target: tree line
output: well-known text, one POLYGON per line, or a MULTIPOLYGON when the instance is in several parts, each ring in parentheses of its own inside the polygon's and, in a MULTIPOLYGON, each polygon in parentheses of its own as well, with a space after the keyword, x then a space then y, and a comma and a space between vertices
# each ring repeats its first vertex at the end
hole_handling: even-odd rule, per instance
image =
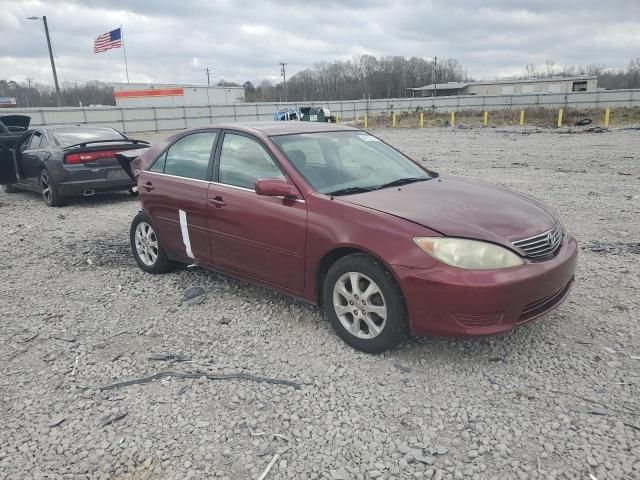
MULTIPOLYGON (((417 57, 388 56, 380 57, 363 55, 344 61, 320 62, 309 68, 298 72, 287 79, 285 92, 284 82, 263 81, 256 85, 249 81, 244 83, 245 101, 284 101, 286 97, 291 102, 346 100, 369 98, 394 98, 407 96, 407 88, 424 86, 433 83, 473 81, 457 60, 444 58, 435 61, 417 57)), ((521 74, 512 78, 541 78, 583 75, 598 75, 598 87, 606 89, 640 89, 640 56, 630 61, 626 68, 608 69, 601 65, 592 64, 584 66, 560 66, 548 59, 543 69, 529 63, 521 74)), ((112 85, 99 81, 90 81, 83 84, 64 83, 61 87, 61 103, 65 106, 115 105, 112 85)), ((50 85, 0 80, 0 97, 15 97, 19 107, 56 107, 57 102, 55 89, 50 85)), ((240 86, 239 84, 221 79, 216 85, 223 86, 240 86)))
MULTIPOLYGON (((19 83, 12 81, 0 80, 0 97, 12 97, 16 99, 18 107, 54 107, 58 106, 55 88, 51 85, 27 82, 19 83)), ((60 91, 62 106, 115 105, 112 86, 106 83, 98 81, 90 81, 83 84, 62 83, 60 91)))
POLYGON ((285 97, 290 101, 333 100, 347 100, 367 98, 388 98, 403 97, 407 95, 407 88, 426 85, 432 83, 442 83, 467 79, 467 73, 456 59, 439 59, 435 61, 417 57, 387 56, 378 58, 370 55, 362 55, 346 61, 320 62, 309 68, 296 73, 286 83, 286 96, 284 89, 284 82, 274 83, 264 79, 257 87, 249 82, 244 83, 247 101, 284 101, 285 97))

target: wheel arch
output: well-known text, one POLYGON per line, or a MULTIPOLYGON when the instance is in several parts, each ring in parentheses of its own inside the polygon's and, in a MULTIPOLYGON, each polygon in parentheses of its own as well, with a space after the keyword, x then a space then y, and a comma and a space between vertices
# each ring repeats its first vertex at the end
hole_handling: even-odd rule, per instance
POLYGON ((389 272, 396 282, 403 297, 404 297, 401 286, 395 273, 392 268, 375 253, 356 245, 342 245, 336 247, 325 253, 318 263, 315 274, 315 298, 318 306, 323 306, 323 296, 324 280, 329 269, 335 262, 349 255, 359 253, 367 255, 373 258, 377 261, 389 272))

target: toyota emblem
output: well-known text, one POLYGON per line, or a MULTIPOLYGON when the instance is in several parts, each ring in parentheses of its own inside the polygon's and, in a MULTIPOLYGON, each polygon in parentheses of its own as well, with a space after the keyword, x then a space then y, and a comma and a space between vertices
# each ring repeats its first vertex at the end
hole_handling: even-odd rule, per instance
POLYGON ((552 232, 549 232, 547 235, 546 239, 549 246, 552 246, 553 244, 554 237, 552 232))

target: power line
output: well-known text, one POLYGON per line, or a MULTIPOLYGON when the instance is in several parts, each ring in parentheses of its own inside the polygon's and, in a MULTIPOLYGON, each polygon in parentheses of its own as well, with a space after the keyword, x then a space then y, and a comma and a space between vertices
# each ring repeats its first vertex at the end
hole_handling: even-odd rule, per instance
POLYGON ((212 73, 212 72, 209 67, 206 67, 205 69, 205 73, 207 77, 207 85, 210 86, 210 76, 212 73))

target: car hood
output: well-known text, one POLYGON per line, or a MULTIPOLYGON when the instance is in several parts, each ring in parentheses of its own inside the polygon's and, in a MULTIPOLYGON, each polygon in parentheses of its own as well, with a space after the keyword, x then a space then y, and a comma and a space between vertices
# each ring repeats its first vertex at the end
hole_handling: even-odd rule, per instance
POLYGON ((0 121, 7 127, 20 127, 26 130, 29 126, 31 118, 29 116, 21 115, 5 115, 0 117, 0 121))
POLYGON ((410 184, 400 187, 383 189, 359 194, 337 197, 342 201, 377 210, 421 225, 447 236, 470 238, 505 244, 541 233, 552 228, 557 221, 551 208, 535 198, 479 181, 444 176, 427 181, 410 184))

